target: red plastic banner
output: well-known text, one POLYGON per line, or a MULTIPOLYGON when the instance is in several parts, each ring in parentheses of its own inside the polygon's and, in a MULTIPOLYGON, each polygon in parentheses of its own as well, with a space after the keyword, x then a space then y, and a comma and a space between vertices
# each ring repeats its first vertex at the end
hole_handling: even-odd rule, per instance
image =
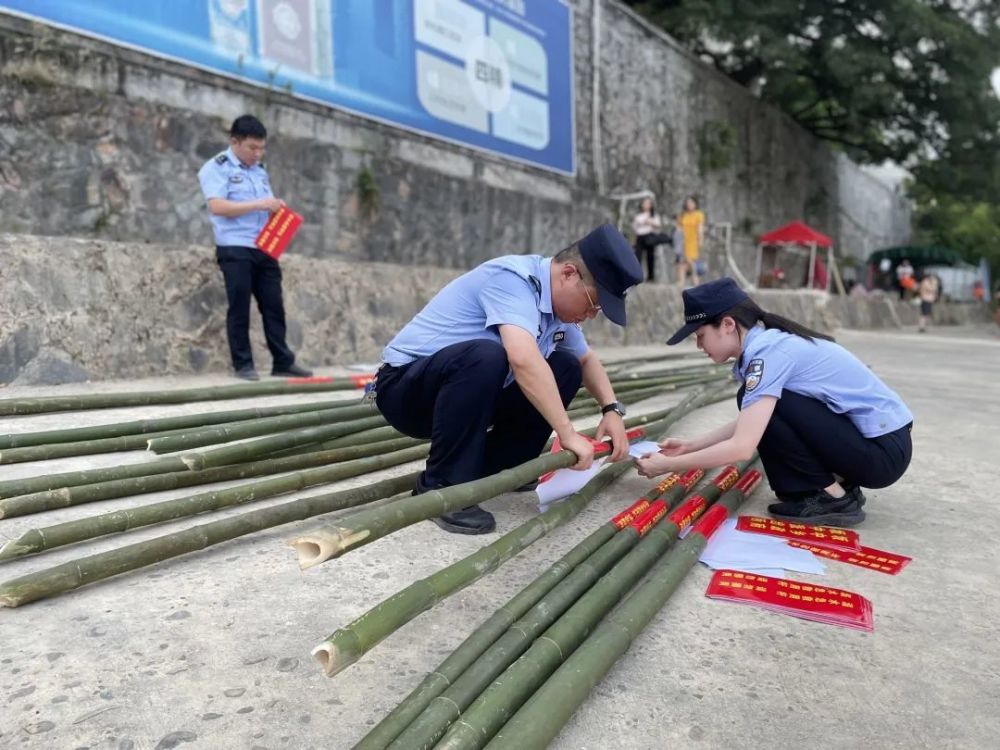
POLYGON ((717 530, 728 517, 728 511, 723 505, 713 505, 692 527, 691 533, 699 533, 707 539, 717 530))
POLYGON ((910 557, 863 546, 859 550, 847 551, 825 545, 807 543, 795 540, 789 540, 789 546, 806 549, 821 557, 850 564, 896 576, 913 559, 910 557))
POLYGON ((644 536, 666 515, 668 508, 665 502, 661 500, 657 500, 638 518, 631 524, 639 533, 640 537, 644 536))
POLYGON ((285 380, 286 384, 325 384, 334 382, 334 378, 330 376, 311 376, 309 377, 304 377, 286 378, 285 380))
POLYGON ((643 514, 650 507, 650 502, 645 498, 641 498, 628 508, 615 516, 611 519, 611 523, 616 526, 616 528, 620 530, 631 524, 635 520, 643 514))
POLYGON ((845 590, 724 569, 715 572, 706 591, 706 597, 748 604, 780 613, 813 621, 872 632, 874 628, 873 612, 871 602, 859 594, 845 590))
POLYGON ((774 536, 811 543, 822 543, 829 547, 855 552, 861 548, 859 535, 855 531, 837 528, 788 522, 752 516, 740 516, 737 522, 736 530, 774 536))
POLYGON ((700 495, 695 495, 687 499, 687 500, 671 512, 669 519, 680 529, 684 529, 702 514, 707 506, 707 502, 705 498, 700 495))
POLYGON ((277 260, 285 250, 299 228, 303 221, 303 217, 299 214, 286 207, 282 207, 272 215, 261 231, 256 239, 256 246, 271 257, 277 260))
POLYGON ((375 375, 371 374, 372 375, 350 375, 350 379, 356 388, 363 388, 375 380, 375 375))

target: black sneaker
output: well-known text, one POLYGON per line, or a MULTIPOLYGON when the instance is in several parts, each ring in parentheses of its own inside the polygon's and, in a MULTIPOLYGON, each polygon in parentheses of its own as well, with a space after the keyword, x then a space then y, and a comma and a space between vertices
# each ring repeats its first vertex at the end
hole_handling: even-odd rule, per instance
POLYGON ((235 372, 235 377, 248 381, 259 381, 260 378, 253 365, 241 368, 235 372))
POLYGON ((272 376, 283 377, 310 377, 314 374, 312 371, 294 364, 287 367, 279 369, 278 368, 272 369, 271 374, 272 376))
POLYGON ((774 518, 790 522, 839 527, 851 527, 859 524, 866 518, 863 509, 864 497, 859 488, 854 487, 841 498, 835 498, 823 490, 798 500, 785 500, 768 506, 768 511, 774 518))
POLYGON ((471 535, 487 534, 495 531, 496 525, 494 516, 477 505, 473 505, 448 513, 436 518, 430 519, 441 528, 452 533, 471 535))

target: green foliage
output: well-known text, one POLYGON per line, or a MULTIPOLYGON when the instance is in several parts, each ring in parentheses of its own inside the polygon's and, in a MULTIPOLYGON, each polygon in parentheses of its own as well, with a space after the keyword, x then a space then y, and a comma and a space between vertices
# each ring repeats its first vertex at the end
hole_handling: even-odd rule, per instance
POLYGON ((374 177, 370 169, 366 166, 359 171, 356 180, 356 187, 358 198, 358 203, 361 215, 366 219, 370 219, 378 210, 380 205, 380 194, 374 177))
POLYGON ((939 244, 957 250, 969 263, 977 263, 984 257, 991 266, 991 276, 997 278, 1000 274, 1000 206, 996 201, 976 200, 933 193, 929 189, 917 186, 911 192, 917 203, 914 221, 917 242, 923 244, 939 244))
POLYGON ((712 171, 726 168, 731 165, 736 138, 736 132, 728 122, 711 120, 704 123, 700 130, 698 138, 699 148, 699 166, 702 174, 712 171))
POLYGON ((1000 5, 993 0, 963 0, 961 6, 949 0, 753 0, 625 0, 718 69, 780 108, 817 137, 840 145, 856 160, 879 162, 889 158, 901 163, 921 156, 939 157, 976 138, 999 144, 1000 103, 989 84, 990 72, 1000 64, 1000 5))

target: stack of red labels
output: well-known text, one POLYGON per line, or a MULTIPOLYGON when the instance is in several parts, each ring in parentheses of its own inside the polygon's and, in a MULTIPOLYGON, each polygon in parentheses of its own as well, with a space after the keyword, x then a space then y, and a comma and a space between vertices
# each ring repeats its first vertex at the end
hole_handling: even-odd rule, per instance
POLYGON ((835 588, 724 569, 715 572, 706 591, 707 597, 752 605, 776 612, 818 622, 871 632, 874 624, 871 602, 859 594, 835 588))

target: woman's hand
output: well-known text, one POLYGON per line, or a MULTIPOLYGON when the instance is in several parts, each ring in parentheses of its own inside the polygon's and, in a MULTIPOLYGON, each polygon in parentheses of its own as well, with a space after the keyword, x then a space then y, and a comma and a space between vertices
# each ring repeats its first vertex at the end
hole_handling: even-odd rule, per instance
POLYGON ((678 456, 690 452, 687 441, 676 438, 667 438, 659 444, 660 449, 660 453, 666 456, 678 456))
POLYGON ((642 477, 652 478, 671 471, 671 459, 661 453, 652 453, 643 456, 636 460, 636 464, 638 472, 642 477))

